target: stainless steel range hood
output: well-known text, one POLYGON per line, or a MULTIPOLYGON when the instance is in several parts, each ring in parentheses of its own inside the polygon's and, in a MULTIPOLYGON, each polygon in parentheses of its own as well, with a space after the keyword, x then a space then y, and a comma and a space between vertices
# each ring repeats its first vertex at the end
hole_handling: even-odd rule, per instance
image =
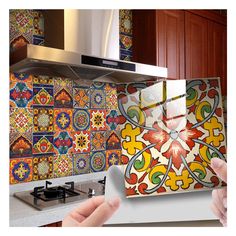
POLYGON ((40 75, 58 76, 71 78, 74 79, 81 79, 101 81, 109 81, 119 83, 134 81, 142 81, 156 78, 157 77, 167 77, 167 69, 165 68, 137 63, 98 57, 64 50, 28 44, 12 53, 10 56, 10 71, 13 72, 40 75))

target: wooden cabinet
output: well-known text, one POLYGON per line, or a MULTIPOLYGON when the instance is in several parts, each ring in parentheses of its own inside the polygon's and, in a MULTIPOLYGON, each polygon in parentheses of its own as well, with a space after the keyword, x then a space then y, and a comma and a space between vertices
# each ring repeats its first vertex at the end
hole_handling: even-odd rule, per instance
POLYGON ((225 11, 199 10, 133 10, 133 61, 167 67, 168 69, 168 77, 173 79, 213 77, 221 77, 222 87, 222 93, 226 95, 227 67, 226 60, 227 56, 226 51, 226 42, 227 28, 225 11))

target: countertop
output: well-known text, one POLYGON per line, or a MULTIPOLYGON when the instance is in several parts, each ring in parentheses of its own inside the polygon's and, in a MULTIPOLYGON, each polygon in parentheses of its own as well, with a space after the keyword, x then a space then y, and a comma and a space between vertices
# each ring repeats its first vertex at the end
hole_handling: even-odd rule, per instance
MULTIPOLYGON (((30 206, 18 199, 13 196, 13 193, 23 191, 32 190, 34 187, 44 185, 46 181, 37 181, 33 182, 26 183, 13 185, 10 186, 10 198, 9 202, 10 206, 10 226, 16 226, 23 227, 27 226, 29 227, 36 226, 40 226, 60 221, 73 209, 84 201, 84 200, 79 201, 71 203, 64 205, 60 205, 54 208, 46 210, 40 211, 30 206)), ((69 181, 73 181, 77 182, 90 180, 103 179, 106 172, 100 172, 96 173, 82 175, 65 177, 61 178, 51 179, 47 180, 50 181, 55 185, 59 185, 69 181)))

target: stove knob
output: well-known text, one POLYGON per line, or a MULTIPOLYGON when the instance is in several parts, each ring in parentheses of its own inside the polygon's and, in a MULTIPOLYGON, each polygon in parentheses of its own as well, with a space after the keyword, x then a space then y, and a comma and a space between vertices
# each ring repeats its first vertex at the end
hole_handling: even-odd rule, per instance
POLYGON ((91 197, 95 195, 95 190, 90 188, 89 187, 88 196, 91 197))

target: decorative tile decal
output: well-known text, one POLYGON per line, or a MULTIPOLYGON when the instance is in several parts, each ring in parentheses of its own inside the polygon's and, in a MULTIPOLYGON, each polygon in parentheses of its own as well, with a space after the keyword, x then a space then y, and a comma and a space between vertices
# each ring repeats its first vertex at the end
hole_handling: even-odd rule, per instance
POLYGON ((106 110, 102 109, 100 110, 90 110, 90 126, 91 130, 96 131, 102 130, 106 130, 107 129, 106 120, 106 110))
POLYGON ((66 154, 70 152, 73 146, 73 140, 70 132, 64 131, 62 132, 55 132, 54 137, 54 152, 58 154, 66 154))
POLYGON ((104 131, 98 131, 94 132, 91 132, 91 151, 105 150, 105 144, 106 136, 106 132, 104 131))
POLYGON ((19 183, 32 181, 32 158, 16 158, 10 160, 10 184, 14 184, 19 183))
POLYGON ((78 153, 85 152, 89 152, 91 147, 90 140, 90 132, 88 131, 79 131, 75 132, 72 132, 73 144, 73 148, 72 153, 78 153))
POLYGON ((121 156, 121 150, 107 150, 106 153, 106 168, 107 170, 110 166, 114 165, 118 165, 120 164, 121 156))
POLYGON ((73 108, 73 83, 71 79, 65 78, 61 78, 59 77, 54 80, 54 106, 57 108, 73 108))
POLYGON ((79 154, 73 154, 73 169, 74 175, 76 175, 88 173, 90 172, 90 155, 89 153, 83 154, 85 153, 81 153, 79 154))
POLYGON ((33 87, 33 105, 36 106, 52 106, 54 105, 53 90, 53 86, 40 85, 34 84, 33 87))
POLYGON ((35 156, 33 159, 33 180, 40 180, 53 178, 53 156, 47 156, 43 155, 45 156, 35 156))
POLYGON ((106 98, 104 90, 100 89, 98 89, 94 88, 96 89, 91 89, 91 108, 96 108, 105 109, 106 107, 106 98))
POLYGON ((54 85, 54 81, 53 77, 49 76, 39 75, 34 75, 33 78, 33 84, 38 85, 36 84, 41 85, 42 85, 50 87, 54 85))
POLYGON ((121 149, 121 142, 120 138, 116 132, 114 131, 107 131, 106 149, 106 150, 110 150, 121 149))
POLYGON ((90 126, 89 128, 90 122, 90 116, 89 111, 81 109, 74 109, 73 118, 73 124, 74 130, 78 130, 76 131, 83 130, 89 130, 90 126))
POLYGON ((25 133, 21 133, 13 132, 15 133, 10 133, 10 158, 16 158, 27 157, 31 157, 32 155, 32 134, 31 132, 25 133))
POLYGON ((118 113, 116 110, 113 110, 109 111, 107 116, 106 118, 106 122, 110 129, 112 130, 116 130, 116 128, 117 128, 119 124, 119 120, 118 113))
POLYGON ((33 146, 32 153, 35 154, 47 154, 52 153, 54 152, 53 141, 53 133, 34 133, 33 136, 33 146))
POLYGON ((69 109, 61 108, 59 109, 54 109, 54 130, 57 131, 63 131, 68 130, 66 131, 71 131, 73 130, 72 125, 73 121, 72 120, 73 113, 73 109, 69 109))
POLYGON ((81 108, 85 109, 90 108, 90 90, 88 89, 82 88, 78 88, 74 87, 73 90, 74 108, 81 108))
POLYGON ((106 166, 106 156, 104 151, 99 151, 97 152, 93 152, 90 158, 90 165, 91 171, 96 172, 102 171, 105 170, 106 166))
POLYGON ((14 108, 18 107, 19 108, 30 108, 32 104, 33 93, 32 88, 32 77, 30 76, 26 77, 25 75, 21 74, 10 73, 10 107, 14 108))
POLYGON ((223 122, 222 105, 220 89, 220 84, 218 79, 206 79, 202 80, 193 80, 189 81, 181 80, 152 83, 127 84, 119 87, 119 109, 122 116, 120 120, 121 126, 122 148, 122 161, 125 167, 125 173, 126 193, 127 197, 133 197, 155 195, 179 192, 193 191, 200 189, 209 189, 226 185, 215 174, 209 165, 211 158, 220 158, 224 160, 226 151, 225 136, 223 122))
POLYGON ((52 108, 48 108, 40 107, 39 108, 35 108, 33 109, 34 117, 33 116, 34 127, 33 131, 36 132, 52 132, 54 131, 53 118, 53 112, 54 112, 52 108))
POLYGON ((118 110, 117 96, 116 85, 114 84, 106 84, 105 90, 106 94, 106 108, 110 110, 118 110))
POLYGON ((10 108, 10 133, 15 132, 23 133, 32 132, 33 122, 33 113, 32 109, 28 108, 10 108))
POLYGON ((69 155, 55 155, 54 158, 53 162, 54 174, 54 178, 60 177, 71 176, 73 171, 72 157, 69 155))

